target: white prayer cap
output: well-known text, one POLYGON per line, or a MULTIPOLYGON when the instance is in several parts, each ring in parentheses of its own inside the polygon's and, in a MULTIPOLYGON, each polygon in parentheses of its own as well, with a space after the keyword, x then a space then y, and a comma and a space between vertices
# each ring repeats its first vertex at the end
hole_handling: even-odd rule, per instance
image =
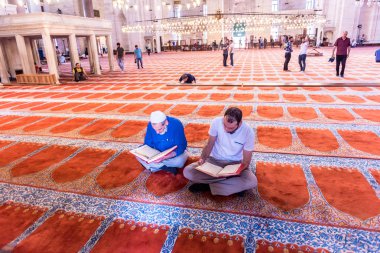
POLYGON ((165 121, 166 120, 166 116, 163 112, 159 111, 155 111, 151 113, 150 117, 150 121, 152 124, 161 123, 165 121))

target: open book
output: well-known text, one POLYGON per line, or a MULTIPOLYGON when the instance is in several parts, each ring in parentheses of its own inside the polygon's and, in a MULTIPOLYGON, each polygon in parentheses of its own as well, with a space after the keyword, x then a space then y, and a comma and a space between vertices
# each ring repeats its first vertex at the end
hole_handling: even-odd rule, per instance
POLYGON ((205 163, 199 166, 198 166, 194 168, 204 173, 214 177, 226 177, 230 176, 239 175, 243 169, 243 165, 241 164, 228 165, 224 167, 222 167, 206 162, 205 163))
POLYGON ((161 152, 147 145, 144 145, 130 151, 131 153, 148 163, 154 162, 155 161, 165 156, 173 151, 177 148, 177 146, 173 146, 173 147, 161 152))

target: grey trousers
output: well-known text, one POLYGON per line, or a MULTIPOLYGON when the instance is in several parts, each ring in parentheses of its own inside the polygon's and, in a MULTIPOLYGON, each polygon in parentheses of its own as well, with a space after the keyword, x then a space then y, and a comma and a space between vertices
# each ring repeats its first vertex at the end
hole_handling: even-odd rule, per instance
MULTIPOLYGON (((209 184, 211 191, 212 195, 219 195, 226 196, 246 190, 251 189, 257 187, 257 178, 249 168, 242 171, 240 175, 238 176, 223 178, 216 178, 199 171, 194 168, 198 166, 198 163, 196 162, 185 167, 184 172, 184 176, 191 181, 195 183, 200 183, 209 184)), ((223 167, 232 164, 236 164, 236 161, 229 161, 217 160, 212 157, 206 159, 207 162, 223 167)))
POLYGON ((184 153, 178 156, 168 159, 162 161, 158 163, 153 163, 155 162, 149 163, 147 163, 141 159, 137 157, 136 156, 137 159, 146 169, 151 171, 152 172, 156 172, 160 170, 163 166, 179 168, 182 168, 186 162, 188 157, 188 154, 186 150, 184 153))

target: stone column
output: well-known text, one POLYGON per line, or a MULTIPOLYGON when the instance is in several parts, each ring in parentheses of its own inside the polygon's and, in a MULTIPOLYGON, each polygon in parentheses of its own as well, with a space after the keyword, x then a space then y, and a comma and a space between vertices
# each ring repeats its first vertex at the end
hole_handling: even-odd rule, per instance
POLYGON ((113 53, 112 40, 111 35, 107 35, 106 37, 106 41, 108 53, 109 68, 111 72, 112 71, 114 70, 114 60, 113 53))
POLYGON ((33 57, 34 61, 38 64, 41 64, 41 62, 38 50, 37 42, 36 40, 32 40, 31 42, 32 48, 33 57))
POLYGON ((85 47, 87 48, 88 54, 88 58, 90 70, 90 73, 94 74, 94 66, 93 53, 91 49, 91 43, 90 38, 88 35, 86 38, 86 43, 85 47))
POLYGON ((76 38, 76 34, 70 34, 69 37, 69 41, 70 59, 72 67, 73 69, 75 65, 75 64, 80 62, 78 51, 78 48, 76 38))
POLYGON ((34 73, 32 71, 33 68, 30 65, 30 63, 28 57, 27 49, 24 37, 20 35, 15 35, 17 47, 19 52, 19 53, 24 75, 25 74, 30 74, 34 73))
POLYGON ((10 82, 8 75, 6 57, 5 52, 2 41, 0 39, 0 71, 1 83, 5 84, 10 82))
POLYGON ((56 75, 57 80, 57 84, 59 84, 59 76, 58 69, 56 63, 55 48, 53 45, 50 34, 48 31, 44 31, 46 32, 42 33, 42 37, 43 41, 45 54, 48 66, 49 72, 49 74, 53 74, 56 75))
POLYGON ((96 38, 95 34, 91 34, 89 38, 89 51, 91 51, 91 53, 94 69, 94 74, 99 75, 101 75, 101 73, 99 59, 97 47, 96 38))
POLYGON ((29 65, 32 66, 31 70, 32 74, 36 74, 35 68, 34 65, 34 61, 33 52, 32 52, 33 50, 31 42, 31 39, 27 37, 25 37, 25 42, 27 54, 27 58, 29 62, 29 65))

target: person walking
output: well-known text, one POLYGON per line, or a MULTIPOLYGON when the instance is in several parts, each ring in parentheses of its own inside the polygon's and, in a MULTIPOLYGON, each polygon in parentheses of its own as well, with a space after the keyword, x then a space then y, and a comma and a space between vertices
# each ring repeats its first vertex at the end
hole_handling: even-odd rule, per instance
POLYGON ((119 41, 117 44, 117 48, 116 53, 117 53, 116 57, 117 55, 117 60, 119 67, 123 73, 124 71, 124 50, 122 46, 121 48, 119 41))
POLYGON ((138 48, 138 45, 135 45, 134 55, 135 57, 135 63, 137 63, 138 70, 139 68, 140 70, 140 65, 141 63, 141 68, 143 68, 142 56, 142 52, 140 48, 138 48))
POLYGON ((291 35, 288 39, 286 35, 285 37, 285 41, 286 41, 284 49, 285 51, 285 59, 284 66, 283 70, 286 71, 291 71, 288 69, 288 65, 289 63, 291 58, 291 54, 293 51, 292 46, 293 38, 291 35))
POLYGON ((225 45, 224 43, 222 48, 223 52, 223 66, 227 67, 225 66, 227 66, 227 62, 229 50, 229 42, 227 38, 225 38, 225 45))
POLYGON ((349 56, 350 52, 351 46, 350 38, 347 37, 348 33, 349 32, 345 31, 340 38, 337 39, 334 45, 334 48, 332 53, 332 57, 334 57, 335 56, 335 52, 336 50, 336 76, 344 77, 344 73, 346 65, 346 61, 349 56), (339 73, 340 68, 340 64, 342 64, 342 67, 340 72, 339 73))
POLYGON ((299 61, 300 69, 301 72, 305 72, 306 64, 307 51, 309 44, 309 40, 307 36, 303 39, 302 38, 302 43, 300 45, 300 49, 298 61, 299 61))

